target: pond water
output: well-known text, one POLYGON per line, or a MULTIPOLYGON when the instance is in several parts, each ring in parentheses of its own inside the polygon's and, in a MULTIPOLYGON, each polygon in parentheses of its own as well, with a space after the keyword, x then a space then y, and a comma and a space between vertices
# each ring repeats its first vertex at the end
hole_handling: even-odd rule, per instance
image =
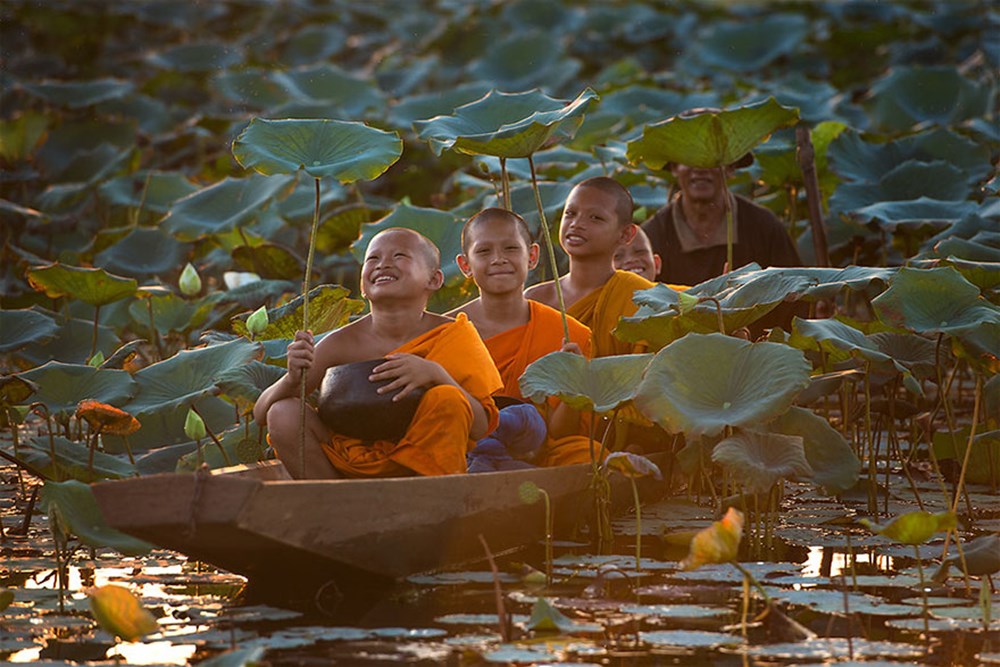
MULTIPOLYGON (((971 576, 968 590, 960 574, 928 585, 927 636, 914 548, 895 544, 852 523, 864 510, 865 500, 823 498, 806 485, 788 484, 768 546, 762 531, 759 554, 741 553, 741 562, 784 613, 753 622, 764 606, 760 592, 752 591, 745 638, 742 625, 743 576, 730 565, 707 565, 692 571, 680 571, 678 561, 688 552, 676 535, 707 526, 715 516, 711 500, 672 496, 643 509, 643 560, 637 573, 634 560, 635 517, 616 519, 613 555, 597 556, 583 543, 557 542, 553 565, 554 585, 547 589, 535 568, 544 570, 544 549, 540 546, 498 560, 505 612, 512 618, 507 642, 500 634, 493 577, 485 563, 479 571, 450 572, 412 577, 386 593, 335 608, 319 594, 313 603, 291 609, 287 601, 246 599, 243 579, 163 550, 135 558, 77 548, 69 563, 64 609, 60 612, 52 542, 45 517, 36 511, 26 536, 16 534, 27 502, 9 468, 1 491, 4 525, 0 587, 14 591, 14 602, 0 617, 0 657, 12 663, 89 664, 109 663, 183 665, 214 658, 222 664, 243 664, 250 659, 263 659, 269 664, 393 664, 456 665, 553 663, 671 665, 820 664, 851 659, 869 664, 975 665, 988 661, 1000 645, 1000 597, 971 576), (84 589, 111 583, 128 586, 157 617, 157 630, 139 642, 117 643, 92 620, 84 589)), ((1000 497, 974 485, 969 490, 977 527, 995 528, 1000 516, 1000 497)), ((915 504, 906 481, 890 484, 890 514, 915 504)), ((924 571, 929 580, 943 551, 943 539, 919 547, 924 571)), ((945 502, 936 484, 918 483, 924 505, 933 511, 945 502)), ((748 520, 744 547, 753 545, 756 526, 748 520)))

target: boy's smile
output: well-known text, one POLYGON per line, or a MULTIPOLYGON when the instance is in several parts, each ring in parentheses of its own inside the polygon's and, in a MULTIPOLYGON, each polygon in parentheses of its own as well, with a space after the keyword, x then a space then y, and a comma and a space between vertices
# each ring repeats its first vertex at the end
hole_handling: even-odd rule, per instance
POLYGON ((481 292, 498 293, 522 289, 529 270, 537 261, 537 246, 527 247, 515 223, 496 219, 477 223, 470 228, 467 253, 458 257, 460 267, 466 275, 471 275, 479 287, 481 292))
POLYGON ((426 289, 437 289, 434 285, 438 272, 429 264, 421 239, 403 230, 389 230, 376 236, 369 245, 364 261, 362 272, 362 293, 366 297, 385 295, 404 295, 417 294, 426 289))

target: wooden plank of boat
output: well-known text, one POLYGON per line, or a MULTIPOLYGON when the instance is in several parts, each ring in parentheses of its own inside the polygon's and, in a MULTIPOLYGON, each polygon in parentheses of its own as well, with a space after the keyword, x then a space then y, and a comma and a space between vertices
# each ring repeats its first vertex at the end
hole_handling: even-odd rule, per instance
POLYGON ((482 533, 495 554, 536 542, 544 537, 543 508, 522 503, 518 490, 522 483, 530 480, 550 494, 558 527, 570 526, 591 504, 584 501, 590 478, 590 464, 492 473, 426 477, 294 481, 278 463, 211 474, 163 474, 93 484, 94 494, 108 524, 124 532, 256 580, 276 579, 308 581, 374 579, 389 580, 481 559, 484 552, 477 536, 482 533))

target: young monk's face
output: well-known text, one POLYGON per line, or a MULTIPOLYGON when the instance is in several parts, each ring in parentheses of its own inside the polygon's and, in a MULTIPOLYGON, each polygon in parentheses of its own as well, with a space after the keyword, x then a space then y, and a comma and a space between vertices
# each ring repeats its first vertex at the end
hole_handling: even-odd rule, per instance
POLYGON ((614 268, 622 270, 631 271, 640 275, 651 281, 655 281, 655 277, 659 272, 661 265, 661 258, 653 252, 648 238, 645 233, 637 233, 631 243, 620 245, 614 256, 614 268))
POLYGON ((431 264, 425 239, 402 230, 391 230, 376 235, 368 246, 362 268, 362 295, 373 301, 382 298, 417 298, 439 288, 443 282, 443 273, 431 264))
POLYGON ((575 187, 565 203, 560 229, 560 243, 568 255, 579 257, 604 254, 611 254, 618 245, 629 242, 636 229, 630 222, 623 224, 618 220, 615 197, 593 187, 575 187))
POLYGON ((490 219, 474 223, 467 231, 466 252, 458 256, 458 263, 464 274, 472 277, 483 294, 499 294, 523 290, 528 271, 537 264, 539 248, 537 244, 528 245, 514 222, 507 220, 490 219))

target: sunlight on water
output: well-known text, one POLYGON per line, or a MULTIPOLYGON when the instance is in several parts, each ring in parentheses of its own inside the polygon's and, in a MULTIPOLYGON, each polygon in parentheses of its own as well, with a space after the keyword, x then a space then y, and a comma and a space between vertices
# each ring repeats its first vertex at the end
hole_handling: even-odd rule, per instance
MULTIPOLYGON (((823 557, 826 547, 810 547, 808 555, 802 570, 802 576, 815 577, 821 576, 823 557)), ((839 576, 845 570, 849 570, 850 559, 848 553, 835 552, 832 556, 828 577, 839 576)), ((857 563, 873 562, 871 555, 863 552, 856 552, 853 557, 857 563)))

